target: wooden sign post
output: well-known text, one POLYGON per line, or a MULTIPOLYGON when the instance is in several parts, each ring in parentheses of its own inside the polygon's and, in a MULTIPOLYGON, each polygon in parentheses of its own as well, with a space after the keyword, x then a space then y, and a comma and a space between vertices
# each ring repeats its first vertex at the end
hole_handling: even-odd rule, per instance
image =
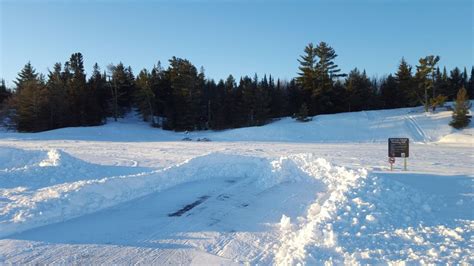
POLYGON ((392 165, 395 162, 395 157, 405 158, 404 159, 404 170, 407 171, 407 159, 409 156, 409 139, 407 138, 389 138, 388 141, 388 153, 389 161, 391 164, 391 171, 392 169, 392 165), (393 159, 393 163, 392 162, 392 157, 393 159))

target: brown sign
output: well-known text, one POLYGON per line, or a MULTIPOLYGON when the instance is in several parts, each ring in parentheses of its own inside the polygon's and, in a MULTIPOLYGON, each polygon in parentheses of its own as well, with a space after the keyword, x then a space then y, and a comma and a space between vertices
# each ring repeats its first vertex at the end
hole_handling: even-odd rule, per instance
POLYGON ((409 157, 409 139, 407 138, 389 138, 388 141, 388 157, 409 157))

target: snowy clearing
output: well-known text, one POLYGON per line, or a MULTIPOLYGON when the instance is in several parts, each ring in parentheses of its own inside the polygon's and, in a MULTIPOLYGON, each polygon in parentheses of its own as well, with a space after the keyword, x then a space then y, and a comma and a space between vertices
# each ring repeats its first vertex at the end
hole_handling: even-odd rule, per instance
POLYGON ((354 264, 402 262, 474 264, 474 165, 474 127, 458 131, 448 126, 451 112, 422 113, 420 108, 402 109, 317 116, 309 123, 298 123, 288 117, 265 126, 213 132, 174 133, 151 128, 134 117, 98 127, 62 129, 34 134, 0 133, 0 264, 46 263, 84 263, 227 264, 320 264, 325 263, 354 264), (394 171, 390 173, 387 161, 387 137, 407 137, 411 139, 408 171, 402 171, 402 160, 397 158, 394 171), (196 142, 198 138, 209 138, 212 142, 196 142), (187 136, 194 141, 180 141, 187 136))

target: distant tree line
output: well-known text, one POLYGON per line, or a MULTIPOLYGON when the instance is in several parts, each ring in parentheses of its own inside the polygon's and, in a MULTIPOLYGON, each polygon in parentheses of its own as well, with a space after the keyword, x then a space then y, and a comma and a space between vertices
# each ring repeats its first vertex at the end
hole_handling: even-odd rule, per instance
POLYGON ((135 109, 153 126, 176 131, 190 130, 221 129, 263 125, 277 118, 291 116, 305 122, 313 115, 390 108, 409 107, 423 104, 427 112, 446 100, 453 100, 463 86, 470 97, 474 97, 474 66, 468 75, 466 68, 461 70, 457 67, 450 71, 438 67, 439 56, 428 56, 420 59, 415 70, 402 58, 397 71, 383 78, 369 78, 364 70, 355 69, 344 75, 334 61, 338 55, 327 43, 322 42, 317 45, 308 44, 299 60, 300 64, 298 76, 290 80, 280 80, 270 76, 244 76, 237 80, 231 74, 224 80, 215 81, 206 77, 203 68, 199 70, 188 60, 174 57, 169 60, 169 67, 165 70, 159 62, 151 70, 143 69, 135 76, 130 66, 126 66, 122 63, 108 66, 106 70, 101 70, 96 62, 88 78, 85 72, 82 53, 74 53, 65 64, 56 63, 46 76, 37 72, 29 61, 19 73, 13 89, 7 89, 3 80, 0 85, 0 107, 3 118, 10 122, 19 131, 34 132, 66 127, 99 125, 106 123, 106 117, 118 118, 135 109))

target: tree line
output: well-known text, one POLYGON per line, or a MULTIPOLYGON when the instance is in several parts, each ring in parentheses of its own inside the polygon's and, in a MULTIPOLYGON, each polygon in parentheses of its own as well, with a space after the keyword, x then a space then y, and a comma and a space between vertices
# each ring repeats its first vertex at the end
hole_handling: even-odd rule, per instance
POLYGON ((422 104, 426 111, 436 108, 446 100, 453 100, 461 88, 467 88, 467 95, 474 96, 474 66, 468 75, 466 68, 462 70, 457 67, 448 72, 446 68, 440 69, 438 65, 440 58, 432 55, 421 58, 414 68, 402 58, 396 72, 382 78, 370 78, 364 70, 354 69, 348 73, 342 73, 335 61, 337 57, 335 50, 324 41, 316 45, 310 43, 305 47, 303 55, 298 59, 300 66, 296 77, 290 80, 280 80, 270 76, 244 76, 236 80, 231 74, 224 80, 216 81, 206 76, 202 67, 198 70, 189 60, 172 57, 166 70, 159 62, 149 70, 144 68, 135 76, 130 66, 120 63, 101 70, 96 62, 91 73, 87 78, 81 53, 74 53, 65 64, 56 63, 46 76, 36 71, 30 62, 25 65, 14 82, 15 88, 7 89, 3 80, 0 85, 0 107, 3 118, 19 131, 34 132, 66 127, 99 125, 106 123, 108 116, 116 120, 132 110, 137 109, 143 119, 155 127, 179 131, 190 130, 223 129, 250 126, 260 126, 280 117, 291 116, 303 121, 313 115, 376 109, 410 107, 422 104))

